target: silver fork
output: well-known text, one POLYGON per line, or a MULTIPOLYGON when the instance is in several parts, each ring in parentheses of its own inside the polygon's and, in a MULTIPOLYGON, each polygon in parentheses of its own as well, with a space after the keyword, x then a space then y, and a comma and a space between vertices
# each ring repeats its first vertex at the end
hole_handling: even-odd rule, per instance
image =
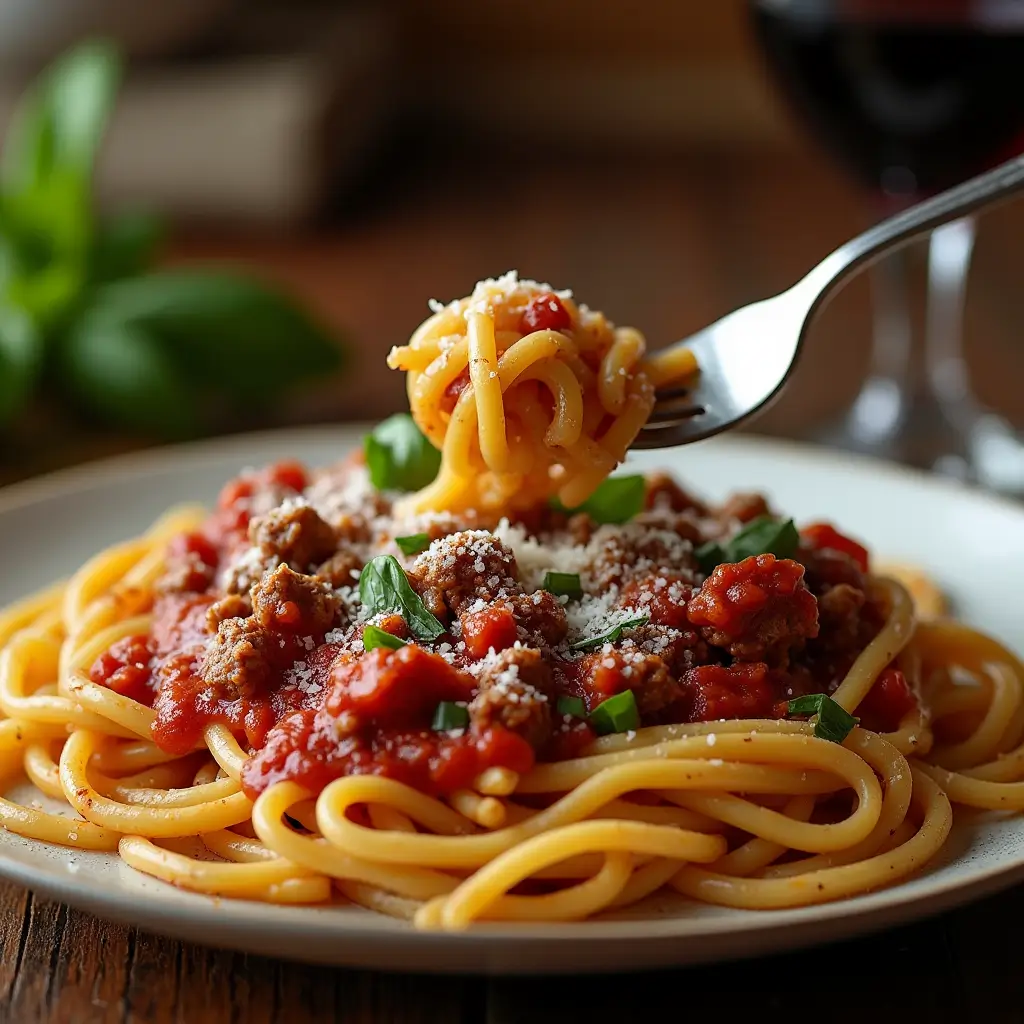
POLYGON ((732 427, 763 411, 779 393, 795 366, 813 318, 836 291, 861 268, 942 225, 1010 197, 1024 189, 1024 156, 1020 156, 893 216, 836 249, 793 286, 779 294, 735 310, 718 321, 672 346, 692 349, 701 369, 694 388, 660 390, 650 419, 631 446, 636 449, 672 447, 704 439, 732 427))

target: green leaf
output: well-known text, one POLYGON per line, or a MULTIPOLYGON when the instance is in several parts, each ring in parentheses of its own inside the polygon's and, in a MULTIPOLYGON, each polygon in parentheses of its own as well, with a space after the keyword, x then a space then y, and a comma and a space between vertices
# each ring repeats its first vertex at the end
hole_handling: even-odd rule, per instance
POLYGON ((398 614, 402 616, 414 636, 421 640, 434 640, 444 633, 444 627, 425 606, 420 598, 413 590, 403 569, 397 559, 389 555, 381 555, 372 559, 362 570, 359 581, 359 597, 369 615, 388 614, 398 614))
POLYGON ((547 571, 540 588, 557 596, 566 596, 572 599, 579 599, 583 594, 580 575, 575 573, 547 571))
POLYGON ((85 320, 63 338, 58 348, 57 371, 59 381, 78 402, 99 418, 113 425, 172 438, 187 437, 197 427, 197 414, 193 392, 158 342, 137 325, 125 324, 97 325, 85 320))
POLYGON ((89 313, 99 321, 135 325, 160 342, 189 379, 242 406, 265 403, 279 398, 282 390, 297 383, 329 373, 340 365, 342 352, 338 343, 291 299, 254 279, 223 271, 182 270, 151 273, 107 284, 97 291, 89 313))
POLYGON ((409 414, 401 413, 387 418, 376 426, 364 439, 364 453, 372 484, 378 490, 414 491, 426 486, 436 477, 441 461, 441 454, 420 431, 409 414))
POLYGON ((790 700, 787 705, 787 715, 817 715, 813 734, 819 738, 841 744, 859 721, 828 695, 821 693, 804 696, 790 700))
POLYGON ((438 704, 432 722, 432 729, 436 731, 446 731, 466 728, 470 722, 470 716, 467 708, 457 703, 444 701, 438 704))
POLYGON ((5 191, 9 194, 37 185, 58 171, 72 172, 82 180, 89 179, 120 81, 121 63, 115 47, 108 42, 96 40, 83 43, 62 56, 39 76, 21 99, 13 117, 4 145, 0 170, 5 191))
POLYGON ((778 520, 766 515, 753 520, 729 540, 722 543, 710 542, 699 547, 694 554, 704 574, 710 573, 718 564, 739 562, 748 557, 766 553, 770 553, 779 558, 792 558, 799 546, 799 534, 792 519, 778 520))
POLYGON ((556 706, 558 714, 582 719, 587 717, 586 703, 580 698, 573 696, 562 696, 558 698, 556 706))
POLYGON ((409 556, 417 554, 427 549, 430 545, 430 536, 426 533, 418 533, 412 535, 396 537, 395 542, 398 547, 405 555, 409 556))
POLYGON ((589 720, 599 734, 603 735, 633 731, 640 727, 640 718, 634 695, 631 690, 626 690, 607 699, 597 706, 589 716, 589 720))
POLYGON ((406 645, 405 641, 372 624, 368 624, 364 628, 362 639, 364 651, 370 651, 379 647, 396 650, 406 645))
POLYGON ((15 418, 25 405, 40 372, 44 350, 43 342, 32 319, 21 310, 7 306, 0 306, 0 423, 6 424, 15 418))
POLYGON ((598 524, 622 524, 632 518, 642 510, 646 492, 646 483, 643 475, 636 474, 609 478, 603 481, 593 493, 583 504, 571 509, 565 508, 556 499, 552 504, 569 514, 585 512, 598 524))
POLYGON ((644 625, 649 622, 649 616, 645 615, 622 622, 602 635, 573 643, 570 648, 573 651, 585 651, 594 649, 602 646, 606 643, 613 643, 618 641, 626 630, 644 625))
POLYGON ((95 284, 107 283, 117 279, 138 275, 149 267, 164 236, 164 224, 158 216, 141 211, 123 213, 101 224, 94 240, 90 261, 90 279, 95 284))

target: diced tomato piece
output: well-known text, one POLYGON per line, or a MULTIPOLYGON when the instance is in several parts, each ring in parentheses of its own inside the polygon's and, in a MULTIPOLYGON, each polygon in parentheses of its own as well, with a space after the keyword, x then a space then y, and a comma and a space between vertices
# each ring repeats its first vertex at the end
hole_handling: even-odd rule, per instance
POLYGON ((215 567, 218 563, 218 553, 216 547, 204 534, 196 532, 189 532, 174 537, 168 546, 168 558, 185 558, 190 555, 196 555, 206 566, 215 567))
POLYGON ((330 679, 331 691, 324 706, 333 718, 349 712, 361 723, 373 722, 380 726, 427 727, 438 704, 443 701, 469 701, 475 684, 473 677, 454 668, 440 656, 415 645, 408 645, 396 650, 377 648, 354 661, 336 661, 332 669, 330 679))
POLYGON ((541 330, 551 330, 560 331, 570 328, 572 321, 569 313, 558 297, 552 293, 544 293, 531 299, 521 317, 520 329, 523 334, 541 330))
POLYGON ((89 674, 91 680, 135 701, 149 705, 153 695, 150 685, 152 674, 152 651, 148 637, 143 635, 125 637, 117 641, 105 652, 98 657, 91 667, 89 674))
POLYGON ((308 485, 308 475, 306 469, 301 463, 290 460, 284 460, 271 465, 266 471, 266 483, 279 486, 301 493, 308 485))
POLYGON ((484 658, 490 650, 501 651, 513 646, 518 637, 517 625, 511 609, 499 605, 489 607, 479 611, 465 614, 461 618, 463 637, 468 653, 475 658, 484 658))
POLYGON ((470 373, 467 367, 445 388, 440 401, 440 407, 443 412, 450 414, 454 409, 463 391, 470 384, 470 373))
POLYGON ((218 500, 218 507, 225 510, 234 508, 240 501, 250 498, 254 491, 254 481, 248 477, 240 477, 226 483, 220 493, 218 500))
POLYGON ((691 721, 711 721, 723 719, 762 718, 771 716, 774 707, 775 696, 766 664, 756 662, 738 662, 730 666, 709 665, 697 667, 687 672, 683 680, 693 702, 691 721))
POLYGON ((852 539, 840 533, 828 523, 815 523, 804 527, 800 532, 803 539, 810 547, 816 550, 830 550, 839 552, 846 555, 855 562, 862 572, 867 572, 869 564, 869 553, 865 547, 852 539))
POLYGON ((888 667, 878 678, 872 688, 856 710, 855 714, 861 717, 866 727, 885 732, 895 731, 906 714, 916 707, 917 701, 909 682, 902 671, 894 667, 888 667))

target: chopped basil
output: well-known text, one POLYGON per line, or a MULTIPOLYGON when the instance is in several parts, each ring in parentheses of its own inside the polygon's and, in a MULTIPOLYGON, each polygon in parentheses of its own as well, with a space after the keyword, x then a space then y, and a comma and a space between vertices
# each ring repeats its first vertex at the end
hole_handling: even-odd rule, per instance
POLYGON ((372 559, 362 570, 359 580, 359 597, 369 615, 386 614, 398 614, 402 616, 414 636, 421 640, 436 640, 444 631, 444 627, 424 605, 419 596, 414 592, 402 567, 394 556, 381 555, 372 559))
POLYGON ((624 621, 605 633, 597 637, 583 640, 572 644, 570 650, 575 651, 583 651, 595 649, 606 643, 612 643, 618 641, 626 630, 645 625, 650 621, 647 615, 624 621))
POLYGON ((434 479, 440 466, 441 454, 420 431, 408 413, 394 414, 380 423, 364 438, 364 453, 372 484, 378 490, 412 491, 424 487, 434 479))
POLYGON ((701 569, 707 575, 719 564, 739 562, 748 557, 766 553, 772 554, 779 558, 791 558, 796 553, 799 543, 799 534, 792 519, 779 520, 765 515, 753 520, 725 543, 710 542, 698 548, 695 554, 701 569))
POLYGON ((828 695, 820 693, 800 697, 789 701, 787 705, 787 715, 817 715, 814 730, 814 736, 837 743, 842 743, 859 721, 828 695))
POLYGON ((599 734, 620 733, 636 730, 640 724, 639 714, 633 692, 628 689, 600 703, 589 716, 589 720, 599 734))
POLYGON ((603 481, 585 502, 574 508, 568 509, 555 500, 553 505, 569 513, 585 512, 598 524, 623 524, 643 509, 646 490, 646 483, 643 475, 636 474, 609 478, 603 481))
POLYGON ((410 556, 421 552, 430 546, 430 536, 426 533, 418 533, 411 535, 403 536, 395 538, 395 542, 398 547, 405 555, 410 556))
POLYGON ((446 731, 465 728, 469 725, 470 717, 467 708, 454 702, 443 701, 437 705, 432 722, 432 729, 436 731, 446 731))
POLYGON ((582 719, 587 717, 587 711, 585 702, 580 697, 570 696, 562 696, 558 698, 556 708, 558 713, 563 716, 568 715, 572 717, 582 719))
POLYGON ((368 624, 364 629, 362 639, 364 650, 369 651, 379 647, 396 650, 406 645, 405 641, 372 624, 368 624))
POLYGON ((552 571, 548 571, 545 575, 542 584, 542 589, 554 595, 563 595, 573 599, 579 599, 583 593, 579 574, 552 571))

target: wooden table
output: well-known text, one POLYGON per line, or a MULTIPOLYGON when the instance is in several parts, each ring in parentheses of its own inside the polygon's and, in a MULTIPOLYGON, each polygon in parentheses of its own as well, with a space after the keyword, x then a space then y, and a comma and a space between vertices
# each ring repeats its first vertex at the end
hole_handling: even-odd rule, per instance
POLYGON ((932 920, 854 941, 781 956, 717 966, 593 978, 496 979, 414 976, 304 966, 185 944, 108 923, 9 886, 0 886, 0 1020, 27 1024, 46 1021, 77 1024, 276 1024, 286 1022, 360 1024, 552 1024, 647 1021, 666 1016, 653 1008, 664 1001, 680 1019, 729 1021, 753 1014, 757 1020, 841 1024, 926 1021, 930 1024, 999 1024, 1024 1017, 1024 981, 1016 937, 1024 910, 1024 889, 1019 888, 932 920))
MULTIPOLYGON (((623 323, 636 323, 655 341, 680 336, 739 304, 782 287, 862 224, 859 199, 833 173, 805 155, 733 154, 667 157, 605 154, 545 161, 510 158, 488 173, 473 164, 443 166, 428 182, 405 180, 335 228, 303 238, 196 237, 179 240, 170 255, 176 262, 234 259, 291 286, 325 318, 348 332, 356 358, 345 385, 304 418, 376 418, 402 404, 401 379, 383 368, 383 354, 425 315, 427 297, 452 298, 478 278, 509 269, 567 286, 623 323)), ((725 1021, 749 1012, 769 1020, 992 1022, 1024 1019, 1024 978, 1015 937, 1024 911, 1024 890, 1015 890, 929 922, 841 945, 736 965, 613 978, 525 980, 423 978, 306 967, 178 943, 99 920, 8 886, 0 886, 0 1022, 151 1022, 268 1024, 278 1021, 486 1022, 500 1024, 649 1019, 662 996, 680 1017, 704 1012, 725 1021)), ((1019 342, 1024 293, 1017 284, 1023 209, 1011 208, 983 227, 967 320, 978 388, 1012 417, 1024 418, 1024 347, 1019 342)), ((869 321, 864 284, 856 283, 833 304, 817 329, 799 377, 759 430, 797 434, 853 396, 864 368, 869 321)), ((15 466, 18 476, 127 445, 121 438, 53 449, 45 462, 15 466)))

